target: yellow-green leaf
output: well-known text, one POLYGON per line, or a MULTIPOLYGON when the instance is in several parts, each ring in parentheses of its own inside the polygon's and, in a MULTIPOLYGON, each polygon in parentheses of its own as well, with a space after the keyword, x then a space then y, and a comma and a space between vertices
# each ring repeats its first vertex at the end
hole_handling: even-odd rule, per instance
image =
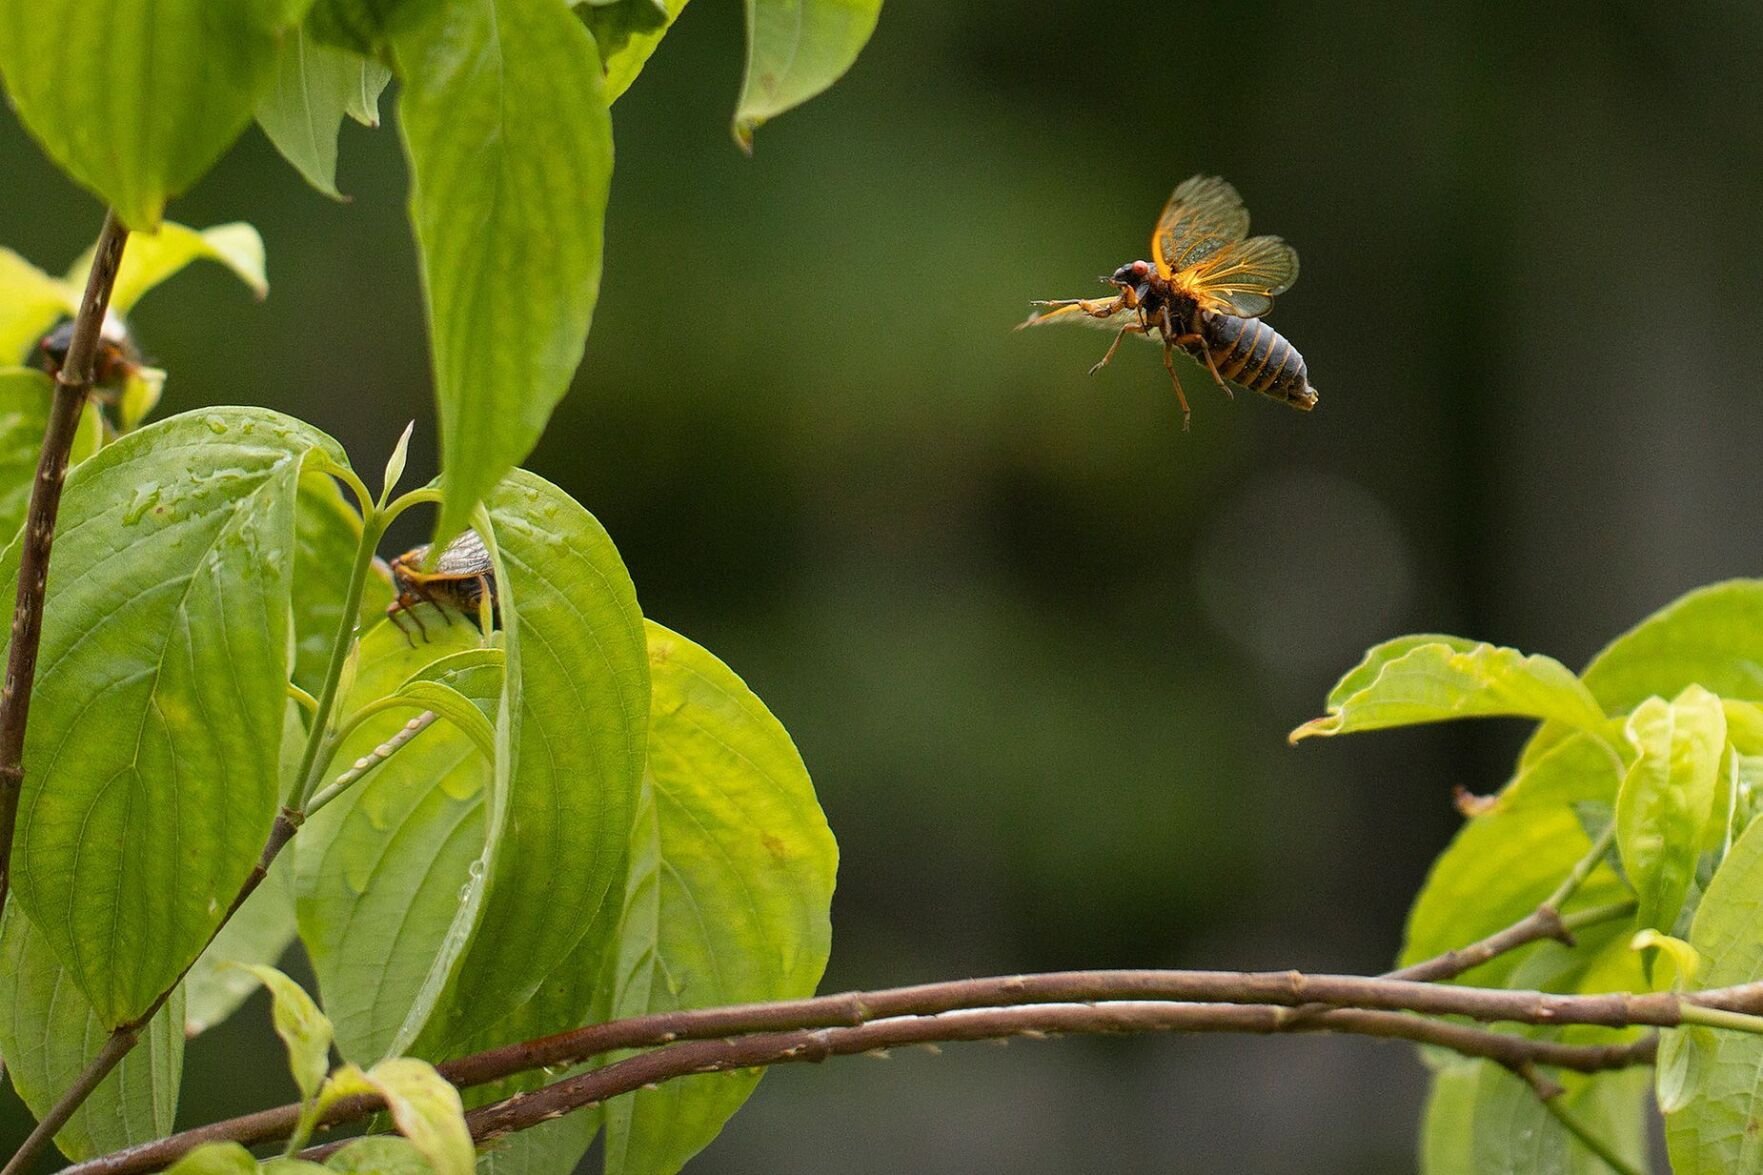
POLYGON ((182 1157, 168 1169, 167 1175, 256 1175, 257 1160, 241 1145, 235 1142, 214 1142, 201 1145, 182 1157))
POLYGON ((1293 732, 1290 740, 1468 717, 1516 716, 1558 721, 1587 730, 1598 731, 1606 721, 1602 710, 1579 680, 1557 661, 1542 655, 1527 656, 1514 649, 1442 639, 1405 638, 1376 647, 1330 694, 1327 715, 1304 724, 1293 732))
POLYGON ((270 990, 273 1002, 272 1019, 275 1031, 287 1048, 290 1070, 303 1099, 311 1099, 316 1095, 329 1070, 329 1053, 333 1038, 332 1024, 308 994, 294 981, 276 968, 260 964, 240 964, 270 990))
MULTIPOLYGON (((234 222, 197 230, 168 221, 156 231, 130 234, 109 305, 113 312, 124 315, 148 292, 196 260, 212 260, 236 274, 259 300, 268 295, 263 241, 255 228, 246 222, 234 222)), ((70 289, 83 290, 93 257, 90 249, 71 265, 66 280, 70 289)))
POLYGON ((1638 925, 1671 932, 1691 887, 1705 827, 1710 819, 1726 738, 1725 716, 1718 698, 1698 686, 1688 687, 1671 703, 1654 697, 1639 705, 1627 720, 1627 736, 1639 755, 1625 775, 1615 810, 1617 841, 1625 871, 1639 898, 1638 925))
POLYGON ((10 249, 0 248, 0 366, 26 362, 42 336, 58 319, 70 313, 77 304, 80 293, 65 283, 45 273, 10 249))

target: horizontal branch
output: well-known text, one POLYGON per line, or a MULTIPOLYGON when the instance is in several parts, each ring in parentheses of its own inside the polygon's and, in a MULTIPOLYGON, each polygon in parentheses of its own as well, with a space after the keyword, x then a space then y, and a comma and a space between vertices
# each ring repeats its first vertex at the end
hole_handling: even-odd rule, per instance
MULTIPOLYGON (((890 1024, 887 1044, 872 1036, 836 1037, 857 1051, 933 1041, 975 1039, 974 1016, 949 1017, 948 1013, 1021 1013, 1001 1035, 1068 1032, 1173 1031, 1247 1032, 1334 1031, 1422 1040, 1513 1065, 1524 1061, 1580 1069, 1610 1068, 1608 1051, 1587 1050, 1405 1015, 1414 1010, 1543 1024, 1655 1025, 1679 1023, 1678 995, 1567 996, 1343 976, 1307 976, 1297 972, 1087 971, 985 978, 761 1004, 660 1013, 604 1023, 459 1058, 437 1066, 445 1078, 462 1087, 481 1085, 534 1069, 567 1067, 609 1052, 701 1041, 718 1047, 680 1057, 667 1047, 649 1056, 674 1056, 672 1077, 702 1070, 690 1066, 730 1056, 727 1067, 788 1062, 794 1055, 753 1062, 716 1051, 770 1033, 770 1043, 755 1047, 767 1057, 805 1047, 818 1048, 819 1032, 890 1024), (1108 1018, 1122 1008, 1145 1007, 1122 1020, 1108 1018)), ((115 1175, 159 1169, 202 1142, 229 1140, 250 1145, 288 1137, 300 1108, 289 1105, 213 1124, 69 1167, 77 1175, 115 1175)), ((377 1100, 364 1097, 341 1100, 323 1117, 327 1126, 355 1120, 382 1107, 377 1100)), ((1623 1064, 1638 1063, 1637 1046, 1619 1046, 1623 1064)), ((1719 999, 1740 989, 1696 996, 1719 999)), ((1750 996, 1763 1007, 1763 989, 1750 996)))
POLYGON ((619 1095, 683 1076, 787 1063, 812 1062, 916 1045, 1084 1034, 1335 1032, 1437 1045, 1468 1056, 1487 1058, 1515 1070, 1540 1064, 1592 1073, 1652 1062, 1656 1037, 1620 1045, 1573 1046, 1397 1013, 1341 1009, 1296 1019, 1284 1007, 1126 1002, 1098 1005, 1054 1005, 966 1010, 929 1017, 901 1017, 858 1026, 760 1034, 735 1039, 693 1041, 665 1047, 471 1111, 466 1119, 475 1141, 487 1142, 619 1095))

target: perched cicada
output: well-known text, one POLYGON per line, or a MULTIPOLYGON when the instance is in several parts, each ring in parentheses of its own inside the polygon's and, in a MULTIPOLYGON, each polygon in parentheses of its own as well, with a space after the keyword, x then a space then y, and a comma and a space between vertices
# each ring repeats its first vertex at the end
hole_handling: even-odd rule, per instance
POLYGON ((430 549, 426 543, 392 559, 389 566, 397 596, 387 609, 388 618, 415 644, 401 617, 407 613, 426 642, 427 636, 419 614, 412 610, 418 602, 429 602, 451 624, 451 611, 459 611, 477 625, 487 602, 492 623, 499 622, 497 588, 490 556, 479 534, 468 529, 443 550, 432 571, 422 570, 430 549))

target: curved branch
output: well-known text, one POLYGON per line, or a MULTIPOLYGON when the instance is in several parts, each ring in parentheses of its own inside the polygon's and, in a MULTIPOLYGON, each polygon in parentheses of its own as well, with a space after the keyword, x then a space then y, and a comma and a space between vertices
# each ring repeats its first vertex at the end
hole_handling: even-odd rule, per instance
MULTIPOLYGON (((1293 1020, 1285 1007, 1123 1002, 1098 1006, 1057 1005, 967 1010, 929 1017, 902 1017, 854 1027, 814 1029, 675 1044, 470 1111, 466 1119, 475 1141, 489 1141, 607 1099, 680 1076, 786 1063, 811 1062, 913 1045, 1081 1034, 1335 1032, 1437 1045, 1468 1056, 1483 1057, 1514 1069, 1542 1064, 1591 1073, 1650 1063, 1656 1050, 1656 1037, 1613 1046, 1572 1046, 1395 1013, 1341 1009, 1293 1020)), ((343 1144, 318 1148, 322 1154, 343 1144)))

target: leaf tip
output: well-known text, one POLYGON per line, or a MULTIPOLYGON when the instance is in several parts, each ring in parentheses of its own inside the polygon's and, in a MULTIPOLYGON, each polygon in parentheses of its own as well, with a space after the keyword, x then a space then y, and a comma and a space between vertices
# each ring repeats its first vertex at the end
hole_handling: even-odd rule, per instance
POLYGON ((1288 744, 1294 746, 1309 738, 1316 737, 1329 737, 1339 732, 1341 723, 1338 712, 1307 721, 1294 729, 1287 736, 1288 744))

